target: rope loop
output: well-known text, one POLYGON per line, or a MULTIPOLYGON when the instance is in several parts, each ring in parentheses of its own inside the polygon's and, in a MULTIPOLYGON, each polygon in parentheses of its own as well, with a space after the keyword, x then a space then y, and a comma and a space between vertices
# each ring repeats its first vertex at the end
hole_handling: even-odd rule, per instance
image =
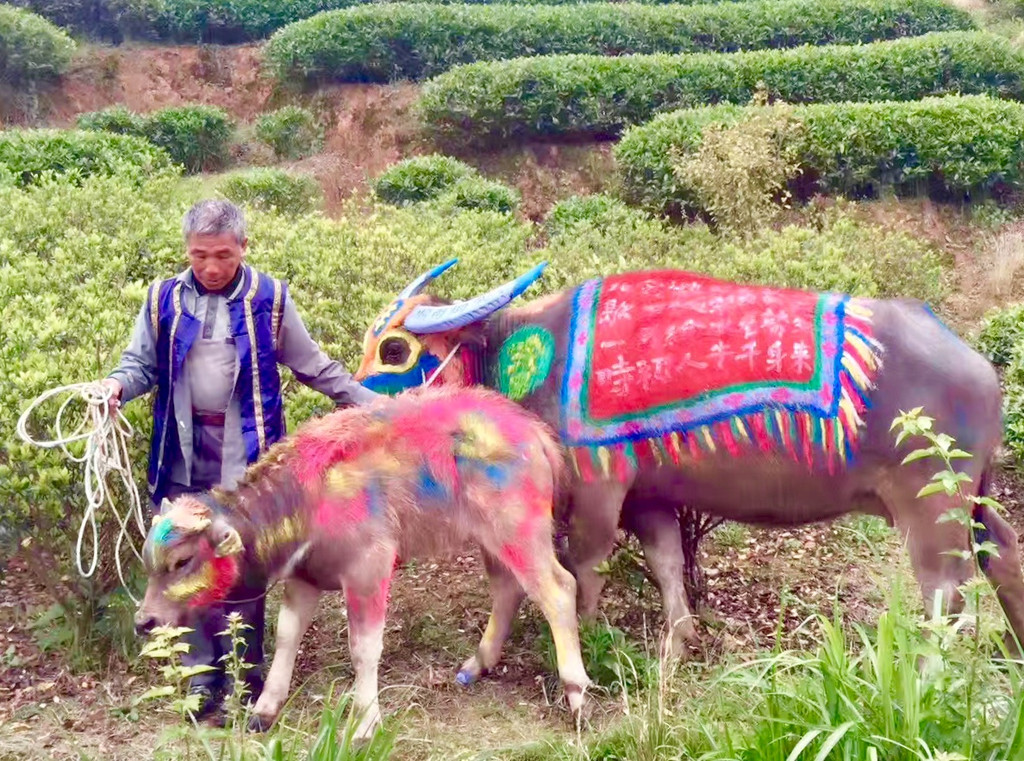
MULTIPOLYGON (((79 529, 75 553, 76 568, 85 579, 96 573, 99 563, 99 536, 97 514, 106 503, 118 523, 119 531, 115 547, 115 562, 119 579, 132 601, 138 603, 125 580, 121 558, 123 544, 128 535, 132 517, 143 541, 147 533, 140 494, 132 474, 127 444, 135 431, 119 409, 114 416, 110 411, 111 390, 101 383, 95 381, 58 387, 41 394, 24 410, 17 423, 17 434, 25 442, 43 448, 59 448, 70 461, 84 464, 84 487, 87 505, 79 529), (28 432, 28 422, 34 410, 50 399, 63 394, 69 395, 60 405, 54 423, 56 437, 49 440, 34 439, 28 432), (119 478, 129 498, 129 509, 122 514, 114 500, 107 481, 113 475, 119 478), (86 412, 75 428, 70 431, 66 419, 70 405, 78 399, 86 401, 86 412), (91 533, 92 552, 87 570, 83 562, 86 532, 91 533), (75 456, 68 446, 79 441, 85 441, 84 455, 75 456)), ((141 563, 141 554, 129 537, 129 547, 141 563)))

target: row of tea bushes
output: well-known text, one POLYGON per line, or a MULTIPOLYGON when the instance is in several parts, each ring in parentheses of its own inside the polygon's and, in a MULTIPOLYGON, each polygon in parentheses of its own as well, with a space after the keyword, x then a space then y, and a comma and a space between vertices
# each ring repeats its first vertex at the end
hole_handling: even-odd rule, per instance
MULTIPOLYGON (((911 102, 874 102, 802 105, 792 107, 791 116, 800 128, 792 131, 793 148, 805 175, 812 177, 818 190, 855 195, 874 195, 883 185, 900 191, 926 188, 952 194, 985 193, 1024 186, 1024 104, 979 95, 928 98, 911 102)), ((703 132, 712 125, 737 124, 756 109, 773 107, 727 105, 673 111, 626 131, 615 149, 623 184, 623 196, 633 203, 657 212, 696 210, 695 193, 673 170, 673 153, 692 154, 701 146, 703 132)))
POLYGON ((560 137, 614 137, 628 126, 648 121, 661 111, 720 103, 748 103, 762 86, 772 98, 801 103, 890 100, 916 100, 931 95, 984 93, 1024 101, 1024 53, 1006 39, 982 32, 937 32, 921 36, 859 45, 816 46, 719 54, 596 56, 549 56, 470 64, 453 69, 425 83, 419 103, 420 114, 433 135, 443 140, 489 145, 515 140, 560 137))
POLYGON ((581 53, 599 55, 646 53, 722 52, 816 44, 856 43, 924 34, 931 31, 967 30, 975 27, 970 15, 940 0, 758 0, 704 5, 645 6, 636 4, 598 3, 567 6, 379 4, 323 13, 279 30, 268 41, 264 54, 270 67, 281 80, 385 81, 431 77, 460 64, 538 55, 581 53))

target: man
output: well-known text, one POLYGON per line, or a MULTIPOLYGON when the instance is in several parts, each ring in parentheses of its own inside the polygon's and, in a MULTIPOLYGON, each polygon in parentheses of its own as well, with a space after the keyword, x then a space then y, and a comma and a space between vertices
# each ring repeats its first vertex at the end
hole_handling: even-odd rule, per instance
MULTIPOLYGON (((176 276, 153 284, 137 318, 133 335, 118 367, 102 382, 112 393, 112 408, 156 388, 148 480, 153 506, 188 492, 202 491, 217 485, 232 489, 249 464, 286 433, 278 363, 288 366, 300 382, 330 397, 339 405, 364 404, 377 396, 356 382, 338 362, 329 359, 309 335, 283 283, 244 264, 247 242, 243 213, 227 201, 207 200, 195 204, 184 216, 183 233, 190 267, 176 276)), ((200 696, 199 718, 213 715, 227 686, 220 658, 230 650, 229 639, 216 633, 226 628, 225 614, 236 609, 253 629, 247 631, 246 660, 256 665, 245 674, 252 701, 262 690, 265 579, 243 579, 231 598, 235 601, 198 619, 189 637, 190 651, 182 660, 187 665, 212 665, 216 670, 192 677, 189 691, 200 696)))

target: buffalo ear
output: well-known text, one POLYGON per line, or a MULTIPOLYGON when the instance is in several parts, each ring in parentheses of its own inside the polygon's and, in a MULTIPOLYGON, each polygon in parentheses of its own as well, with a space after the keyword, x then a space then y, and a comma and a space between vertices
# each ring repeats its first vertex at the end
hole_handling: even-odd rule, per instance
POLYGON ((214 552, 217 557, 222 557, 239 554, 244 551, 244 546, 239 533, 229 522, 222 517, 217 517, 212 523, 208 530, 215 548, 214 552))

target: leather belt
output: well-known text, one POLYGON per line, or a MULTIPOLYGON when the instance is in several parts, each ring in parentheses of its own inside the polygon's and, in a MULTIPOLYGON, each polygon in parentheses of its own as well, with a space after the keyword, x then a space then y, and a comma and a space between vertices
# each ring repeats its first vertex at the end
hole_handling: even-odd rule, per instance
POLYGON ((202 426, 224 426, 225 422, 225 413, 219 413, 201 412, 193 410, 193 418, 194 422, 202 426))

